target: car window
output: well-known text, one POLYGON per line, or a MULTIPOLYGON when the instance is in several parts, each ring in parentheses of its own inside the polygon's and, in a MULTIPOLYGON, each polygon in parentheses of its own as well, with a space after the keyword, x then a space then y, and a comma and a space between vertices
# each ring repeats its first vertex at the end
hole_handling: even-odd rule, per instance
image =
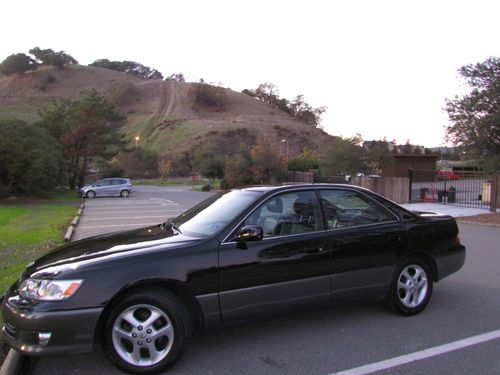
POLYGON ((252 214, 248 216, 243 225, 260 225, 263 229, 264 237, 270 237, 311 232, 316 231, 321 229, 321 218, 318 204, 315 195, 313 191, 300 191, 281 194, 271 198, 256 208, 252 214))
POLYGON ((118 179, 114 179, 113 181, 113 185, 120 185, 124 184, 124 180, 118 179))
POLYGON ((224 228, 258 198, 259 194, 243 191, 231 191, 231 192, 215 195, 195 206, 172 220, 179 228, 183 232, 203 236, 208 236, 220 231, 224 228))
POLYGON ((96 186, 107 186, 111 185, 111 180, 102 180, 97 182, 96 186))
POLYGON ((320 190, 321 201, 323 208, 328 229, 333 229, 338 228, 355 226, 395 220, 395 218, 384 210, 374 202, 371 201, 357 192, 345 190, 320 190))

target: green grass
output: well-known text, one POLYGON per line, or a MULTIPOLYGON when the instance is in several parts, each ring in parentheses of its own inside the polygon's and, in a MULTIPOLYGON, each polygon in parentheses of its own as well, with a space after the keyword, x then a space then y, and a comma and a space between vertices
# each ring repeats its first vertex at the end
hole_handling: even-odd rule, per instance
POLYGON ((55 246, 62 244, 64 232, 76 212, 77 206, 65 204, 61 205, 53 203, 49 204, 5 205, 0 205, 0 295, 17 279, 27 263, 39 257, 55 246))

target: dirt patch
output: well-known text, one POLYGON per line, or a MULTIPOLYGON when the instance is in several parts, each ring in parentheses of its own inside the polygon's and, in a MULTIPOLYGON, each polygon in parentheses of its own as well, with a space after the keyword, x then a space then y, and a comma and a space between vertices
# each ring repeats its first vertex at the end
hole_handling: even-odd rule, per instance
POLYGON ((456 218, 459 223, 471 224, 475 224, 491 226, 500 227, 500 213, 496 212, 498 213, 493 213, 483 214, 471 216, 467 216, 456 218))

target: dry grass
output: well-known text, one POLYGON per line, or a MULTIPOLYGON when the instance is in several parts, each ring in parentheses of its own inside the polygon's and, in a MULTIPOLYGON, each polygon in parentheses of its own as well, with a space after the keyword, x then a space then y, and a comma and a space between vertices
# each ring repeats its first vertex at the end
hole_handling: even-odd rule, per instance
POLYGON ((60 97, 74 99, 78 98, 81 91, 93 88, 109 97, 127 117, 123 129, 131 138, 139 134, 142 146, 163 153, 176 153, 186 151, 204 142, 209 132, 217 131, 221 132, 247 130, 259 137, 267 139, 279 148, 283 148, 282 139, 287 138, 291 157, 299 154, 306 145, 310 151, 317 151, 330 138, 325 132, 297 120, 284 112, 269 106, 247 95, 224 88, 227 101, 223 111, 213 111, 194 105, 193 99, 189 92, 193 84, 179 82, 155 80, 146 80, 107 69, 75 65, 60 69, 48 67, 19 76, 0 76, 0 118, 13 117, 35 122, 39 108, 49 106, 53 98, 60 97), (56 80, 43 91, 39 89, 40 82, 44 81, 49 73, 56 80), (117 92, 122 93, 124 86, 135 98, 122 97, 116 98, 117 92), (175 126, 164 127, 164 123, 176 121, 175 126))

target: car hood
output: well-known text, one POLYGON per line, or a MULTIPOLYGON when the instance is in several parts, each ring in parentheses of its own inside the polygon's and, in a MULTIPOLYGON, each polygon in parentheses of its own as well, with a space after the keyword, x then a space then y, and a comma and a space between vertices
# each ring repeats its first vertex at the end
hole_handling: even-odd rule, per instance
POLYGON ((26 274, 31 276, 35 273, 39 276, 46 276, 55 275, 69 266, 81 265, 103 260, 103 258, 114 259, 126 256, 152 251, 164 250, 168 248, 186 245, 200 240, 202 238, 183 234, 176 230, 169 224, 158 225, 127 231, 108 234, 92 237, 67 244, 51 251, 28 266, 26 274))

